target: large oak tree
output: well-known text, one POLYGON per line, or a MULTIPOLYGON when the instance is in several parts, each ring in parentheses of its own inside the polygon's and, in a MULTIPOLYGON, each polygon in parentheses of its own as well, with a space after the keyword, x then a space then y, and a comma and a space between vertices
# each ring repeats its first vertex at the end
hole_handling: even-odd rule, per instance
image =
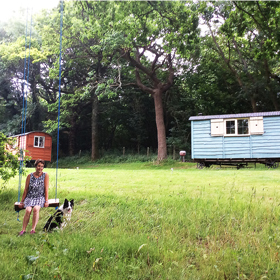
POLYGON ((154 100, 158 142, 158 160, 167 159, 166 131, 164 120, 163 94, 173 85, 175 73, 181 60, 178 56, 190 58, 191 54, 197 41, 197 35, 198 17, 193 3, 181 2, 152 2, 148 1, 142 2, 129 1, 121 2, 103 2, 83 1, 78 4, 79 9, 79 13, 86 14, 84 24, 87 31, 87 38, 101 37, 102 39, 98 45, 93 45, 92 49, 98 52, 102 51, 105 60, 114 53, 114 60, 112 61, 116 68, 129 67, 134 71, 135 79, 135 83, 145 94, 149 94, 154 100))

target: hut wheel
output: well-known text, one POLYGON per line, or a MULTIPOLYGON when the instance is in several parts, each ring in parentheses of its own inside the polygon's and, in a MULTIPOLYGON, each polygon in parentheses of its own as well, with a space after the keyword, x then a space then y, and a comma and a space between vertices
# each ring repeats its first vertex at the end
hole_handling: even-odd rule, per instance
POLYGON ((197 168, 199 169, 203 169, 205 166, 205 162, 200 162, 198 163, 197 164, 197 168))
POLYGON ((275 162, 274 160, 269 160, 271 161, 266 162, 266 166, 269 168, 274 168, 274 169, 279 167, 279 162, 275 162))

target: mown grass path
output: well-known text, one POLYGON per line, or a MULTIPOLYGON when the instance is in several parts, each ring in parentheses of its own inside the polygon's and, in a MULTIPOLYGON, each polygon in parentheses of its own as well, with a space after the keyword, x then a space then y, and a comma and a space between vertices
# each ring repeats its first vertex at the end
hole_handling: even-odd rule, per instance
MULTIPOLYGON (((280 274, 278 253, 280 249, 279 227, 280 183, 280 169, 270 170, 258 167, 257 169, 212 169, 196 170, 192 164, 179 164, 158 166, 151 164, 132 164, 86 166, 75 169, 59 169, 58 188, 58 195, 61 201, 65 198, 74 198, 76 203, 71 222, 63 232, 45 234, 40 231, 48 217, 54 210, 50 208, 42 209, 36 235, 16 237, 21 228, 13 208, 13 203, 17 198, 17 178, 10 182, 6 190, 0 193, 0 246, 0 279, 197 279, 279 279, 280 274)), ((50 176, 50 198, 54 195, 55 169, 44 169, 50 176)), ((19 217, 22 222, 23 211, 19 217)))

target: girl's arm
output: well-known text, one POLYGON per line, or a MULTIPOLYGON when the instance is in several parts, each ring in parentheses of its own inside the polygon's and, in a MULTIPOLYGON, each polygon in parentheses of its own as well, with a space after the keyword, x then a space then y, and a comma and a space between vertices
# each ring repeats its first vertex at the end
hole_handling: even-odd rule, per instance
POLYGON ((46 172, 45 177, 44 183, 45 191, 45 202, 44 207, 48 207, 49 205, 48 201, 48 197, 49 181, 49 176, 46 172))
POLYGON ((28 192, 30 180, 30 176, 32 175, 29 174, 26 179, 25 188, 23 193, 22 198, 20 202, 22 205, 21 205, 23 208, 23 204, 25 199, 28 192))

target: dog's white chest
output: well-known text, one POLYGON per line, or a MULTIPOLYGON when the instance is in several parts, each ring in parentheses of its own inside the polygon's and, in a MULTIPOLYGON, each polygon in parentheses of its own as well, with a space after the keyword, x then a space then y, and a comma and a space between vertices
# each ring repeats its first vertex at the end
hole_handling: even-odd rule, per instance
POLYGON ((64 214, 63 221, 63 223, 61 225, 61 229, 65 227, 66 226, 69 221, 70 223, 71 217, 71 213, 69 214, 64 214))

